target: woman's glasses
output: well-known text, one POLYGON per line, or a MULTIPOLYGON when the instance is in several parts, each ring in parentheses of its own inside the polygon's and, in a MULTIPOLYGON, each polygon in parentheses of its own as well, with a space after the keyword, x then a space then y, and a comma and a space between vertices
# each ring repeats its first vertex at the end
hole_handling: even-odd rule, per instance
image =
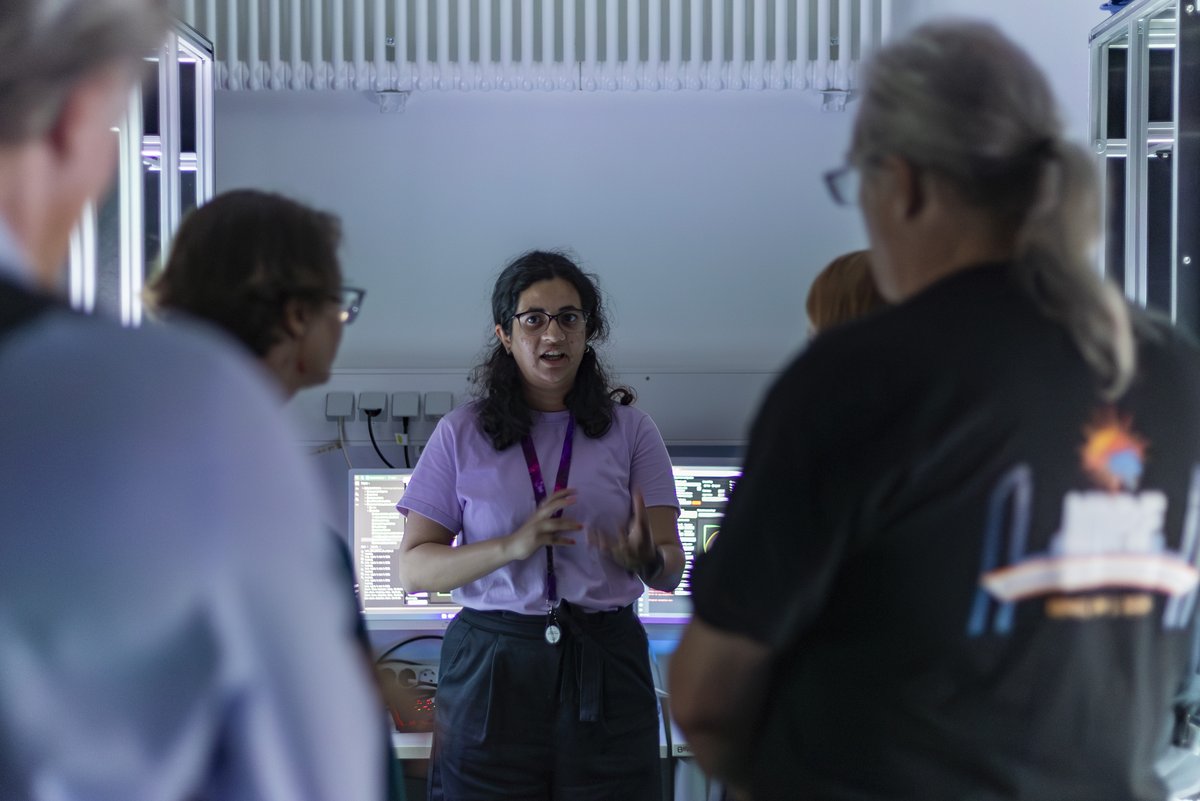
POLYGON ((532 335, 540 334, 547 329, 551 321, 556 321, 563 332, 568 333, 576 333, 585 329, 588 314, 581 309, 567 308, 553 315, 541 310, 532 310, 515 314, 512 318, 518 321, 522 332, 532 335))

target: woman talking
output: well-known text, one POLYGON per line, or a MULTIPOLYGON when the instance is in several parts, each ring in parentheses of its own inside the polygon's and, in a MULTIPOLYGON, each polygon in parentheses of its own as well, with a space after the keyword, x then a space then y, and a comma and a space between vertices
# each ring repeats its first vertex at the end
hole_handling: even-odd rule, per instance
POLYGON ((443 646, 430 777, 431 799, 657 799, 659 795, 658 720, 646 636, 631 607, 646 586, 669 592, 678 584, 685 565, 676 524, 678 509, 670 459, 652 419, 633 406, 629 389, 612 387, 594 349, 608 334, 602 298, 594 279, 561 253, 534 251, 515 259, 497 278, 491 299, 496 341, 474 375, 481 397, 442 418, 423 452, 399 508, 408 517, 400 561, 401 584, 409 591, 450 591, 464 609, 448 626, 443 646))

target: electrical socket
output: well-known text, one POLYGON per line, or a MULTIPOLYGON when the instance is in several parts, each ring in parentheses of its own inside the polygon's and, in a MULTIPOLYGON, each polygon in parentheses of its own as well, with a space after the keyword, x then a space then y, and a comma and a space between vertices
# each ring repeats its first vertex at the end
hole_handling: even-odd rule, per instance
POLYGON ((339 419, 352 418, 354 413, 354 394, 350 392, 329 392, 326 396, 326 414, 327 420, 335 421, 339 419))
POLYGON ((398 420, 407 417, 415 420, 420 417, 420 392, 396 392, 391 394, 391 415, 393 420, 398 420))
POLYGON ((360 415, 359 419, 364 421, 368 419, 367 410, 378 410, 379 414, 375 415, 373 418, 377 423, 386 420, 385 414, 387 407, 387 395, 383 392, 363 392, 359 394, 358 403, 360 415))
POLYGON ((449 413, 453 408, 453 394, 449 392, 427 392, 424 397, 425 418, 432 420, 438 419, 449 413))

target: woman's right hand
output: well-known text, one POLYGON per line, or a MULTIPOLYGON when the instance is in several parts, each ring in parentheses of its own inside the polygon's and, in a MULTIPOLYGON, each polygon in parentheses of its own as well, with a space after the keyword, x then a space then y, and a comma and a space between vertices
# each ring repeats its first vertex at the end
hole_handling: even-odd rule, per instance
POLYGON ((524 524, 509 536, 508 552, 513 562, 526 559, 542 547, 557 545, 574 545, 577 541, 567 533, 583 529, 583 525, 574 520, 564 516, 557 517, 553 515, 576 503, 575 490, 571 488, 565 488, 554 493, 546 498, 524 524))

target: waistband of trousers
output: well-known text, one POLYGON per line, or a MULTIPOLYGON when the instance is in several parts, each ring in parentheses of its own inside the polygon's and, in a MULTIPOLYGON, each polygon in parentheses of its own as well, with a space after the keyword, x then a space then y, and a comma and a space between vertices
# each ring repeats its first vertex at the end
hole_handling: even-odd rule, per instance
MULTIPOLYGON (((532 615, 500 610, 479 610, 464 607, 458 615, 472 626, 499 633, 539 640, 544 639, 547 622, 546 614, 532 615)), ((598 634, 624 627, 636 619, 632 605, 609 611, 588 611, 563 600, 555 610, 560 622, 569 622, 589 632, 598 634)))

